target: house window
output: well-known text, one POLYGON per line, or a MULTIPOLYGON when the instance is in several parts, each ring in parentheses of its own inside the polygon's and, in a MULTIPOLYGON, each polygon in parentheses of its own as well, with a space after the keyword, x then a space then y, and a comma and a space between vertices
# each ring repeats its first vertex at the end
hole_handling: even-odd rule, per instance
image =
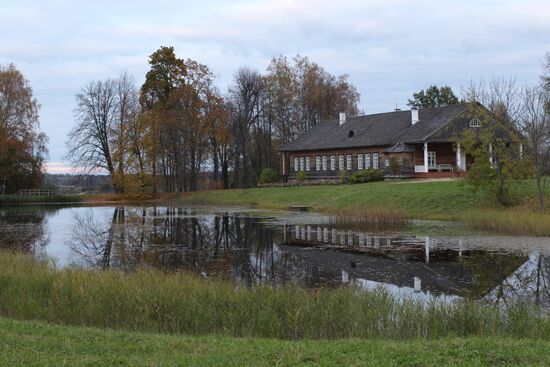
POLYGON ((299 158, 295 157, 294 160, 294 171, 298 171, 299 169, 299 158))
POLYGON ((479 128, 480 126, 480 120, 478 118, 474 118, 472 119, 471 119, 469 123, 469 127, 474 128, 479 128))
POLYGON ((304 157, 300 157, 300 171, 304 171, 305 170, 305 166, 304 157))
POLYGON ((305 165, 306 171, 310 171, 311 169, 311 164, 310 157, 306 157, 305 160, 305 165))
POLYGON ((325 171, 327 170, 327 156, 323 156, 322 159, 322 170, 325 171))
POLYGON ((369 154, 365 154, 365 167, 363 168, 368 169, 372 168, 371 167, 371 155, 369 154))
POLYGON ((357 160, 358 170, 362 170, 364 166, 364 158, 363 154, 358 154, 357 156, 357 160))
POLYGON ((345 163, 344 159, 344 155, 339 155, 339 168, 338 168, 340 171, 345 169, 344 164, 345 163))
POLYGON ((316 156, 316 170, 319 171, 321 170, 321 158, 320 156, 316 156))
POLYGON ((331 163, 330 161, 331 165, 330 168, 332 171, 336 170, 336 157, 334 156, 329 157, 331 158, 331 163))
POLYGON ((372 165, 373 169, 378 169, 379 167, 379 154, 377 153, 373 153, 372 156, 372 165))
POLYGON ((428 167, 431 168, 435 168, 437 164, 436 161, 436 152, 434 151, 428 151, 428 167))
POLYGON ((389 159, 385 159, 385 166, 387 169, 390 165, 390 163, 389 159))

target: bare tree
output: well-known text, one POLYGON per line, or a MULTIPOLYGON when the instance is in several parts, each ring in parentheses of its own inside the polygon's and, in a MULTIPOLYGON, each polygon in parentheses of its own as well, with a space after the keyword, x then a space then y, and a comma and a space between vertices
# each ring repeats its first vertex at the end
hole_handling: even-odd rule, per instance
POLYGON ((546 107, 548 106, 549 100, 548 94, 540 87, 530 88, 525 90, 524 101, 524 111, 521 118, 518 120, 521 131, 525 137, 529 150, 529 154, 532 159, 537 187, 537 194, 539 209, 542 213, 544 210, 544 193, 546 185, 546 176, 549 172, 550 168, 550 114, 546 107))
POLYGON ((494 173, 494 180, 490 179, 491 174, 486 170, 480 170, 481 178, 478 182, 486 180, 496 182, 496 192, 497 200, 502 204, 507 204, 506 191, 506 182, 513 174, 520 162, 519 149, 521 142, 521 137, 517 128, 523 111, 522 96, 523 91, 514 78, 493 78, 487 84, 483 79, 478 83, 473 82, 464 90, 464 99, 471 104, 472 111, 482 122, 480 131, 476 132, 467 129, 462 135, 461 145, 465 148, 466 153, 475 157, 476 163, 467 178, 471 181, 476 180, 476 167, 489 166, 486 162, 490 162, 490 172, 494 173))
POLYGON ((124 188, 124 176, 127 159, 128 145, 127 131, 132 120, 137 118, 138 100, 137 90, 133 84, 132 78, 125 73, 117 79, 108 79, 104 81, 91 82, 76 95, 77 106, 74 112, 75 119, 77 124, 68 134, 68 143, 69 151, 67 155, 75 167, 90 171, 99 169, 107 171, 113 180, 115 191, 120 193, 124 188))
POLYGON ((248 68, 241 68, 235 73, 233 84, 229 90, 232 115, 232 128, 235 141, 235 151, 234 178, 235 186, 240 187, 248 187, 252 181, 250 177, 251 172, 250 145, 251 141, 250 134, 253 125, 257 123, 261 116, 261 112, 260 105, 262 89, 262 79, 259 73, 248 68))

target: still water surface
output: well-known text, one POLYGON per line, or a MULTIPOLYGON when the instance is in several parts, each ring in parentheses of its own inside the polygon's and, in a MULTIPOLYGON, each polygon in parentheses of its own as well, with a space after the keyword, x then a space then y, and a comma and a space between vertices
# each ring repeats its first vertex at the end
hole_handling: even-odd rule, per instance
POLYGON ((430 236, 401 232, 378 233, 366 230, 351 230, 330 225, 327 216, 302 213, 265 213, 245 209, 146 207, 78 207, 66 208, 44 207, 0 208, 0 247, 31 253, 38 257, 53 258, 59 266, 72 266, 96 268, 116 268, 131 271, 142 265, 167 270, 185 269, 196 272, 205 277, 224 277, 246 285, 261 283, 279 284, 293 283, 306 287, 330 287, 351 283, 367 288, 384 287, 394 294, 428 299, 435 298, 450 300, 459 298, 482 299, 506 304, 519 299, 534 301, 550 309, 550 239, 542 238, 471 235, 444 235, 430 236))

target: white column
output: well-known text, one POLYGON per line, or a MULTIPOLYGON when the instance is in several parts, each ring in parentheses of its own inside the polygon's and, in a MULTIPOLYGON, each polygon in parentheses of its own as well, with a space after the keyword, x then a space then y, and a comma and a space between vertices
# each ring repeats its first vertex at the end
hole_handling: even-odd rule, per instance
POLYGON ((489 162, 492 167, 493 165, 493 153, 492 144, 489 144, 489 162))
POLYGON ((429 171, 428 164, 428 144, 426 141, 424 144, 424 171, 427 173, 429 171))
POLYGON ((459 171, 460 171, 464 170, 462 169, 461 148, 459 143, 457 143, 456 158, 456 165, 459 171))
POLYGON ((421 292, 421 279, 415 276, 414 279, 414 283, 413 288, 414 286, 414 292, 421 292))

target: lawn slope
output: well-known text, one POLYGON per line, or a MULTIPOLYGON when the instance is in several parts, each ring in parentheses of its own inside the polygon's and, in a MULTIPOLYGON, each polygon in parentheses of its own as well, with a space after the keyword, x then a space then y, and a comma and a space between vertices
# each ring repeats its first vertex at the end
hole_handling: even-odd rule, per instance
POLYGON ((412 182, 381 182, 353 185, 328 185, 260 188, 195 192, 181 196, 178 203, 187 204, 233 205, 251 206, 268 209, 287 209, 291 206, 307 206, 316 211, 343 213, 347 211, 352 215, 358 215, 357 210, 374 210, 374 213, 388 209, 398 211, 410 219, 445 220, 461 221, 473 229, 494 231, 511 234, 523 234, 541 236, 550 236, 550 213, 541 214, 537 212, 534 200, 536 189, 533 180, 526 180, 517 184, 514 188, 515 205, 505 208, 495 203, 490 196, 481 191, 474 191, 460 181, 412 182))

